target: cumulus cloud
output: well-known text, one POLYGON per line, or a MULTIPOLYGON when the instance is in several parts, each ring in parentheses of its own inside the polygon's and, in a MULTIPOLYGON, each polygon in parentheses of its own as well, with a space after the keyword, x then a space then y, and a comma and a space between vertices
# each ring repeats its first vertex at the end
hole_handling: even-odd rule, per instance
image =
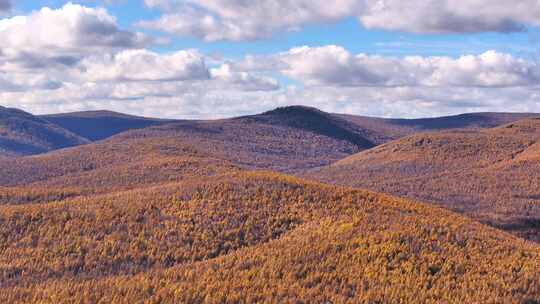
POLYGON ((150 39, 141 33, 123 30, 119 28, 114 17, 108 14, 106 10, 101 8, 89 8, 69 3, 58 9, 43 8, 28 15, 22 15, 0 20, 0 61, 18 62, 28 68, 38 68, 50 65, 73 65, 84 56, 88 54, 126 48, 139 48, 149 43, 150 39))
POLYGON ((455 114, 466 112, 495 111, 540 112, 540 90, 530 87, 473 88, 459 87, 449 87, 444 89, 429 87, 345 87, 320 86, 304 88, 291 86, 280 90, 270 91, 210 90, 206 83, 196 82, 188 86, 173 82, 137 82, 111 83, 100 83, 67 84, 55 90, 0 91, 1 105, 21 108, 36 113, 52 113, 96 109, 108 109, 127 113, 159 117, 201 119, 219 118, 258 113, 280 106, 299 104, 314 106, 326 111, 334 112, 386 117, 422 117, 455 114))
POLYGON ((154 52, 144 47, 154 40, 140 33, 123 30, 117 24, 115 18, 102 8, 91 8, 69 3, 58 9, 43 8, 30 14, 0 19, 0 104, 21 108, 37 113, 44 113, 105 108, 144 115, 148 110, 159 116, 169 116, 206 107, 212 107, 212 103, 223 103, 243 98, 244 94, 253 94, 278 90, 280 86, 276 80, 260 71, 243 71, 219 60, 208 64, 204 55, 195 50, 178 50, 165 53, 154 52))
POLYGON ((524 30, 525 24, 540 26, 540 2, 533 0, 525 0, 513 2, 504 0, 476 0, 464 1, 442 0, 415 0, 411 1, 391 0, 371 1, 371 3, 359 17, 362 24, 368 28, 377 28, 391 30, 401 30, 420 33, 457 33, 494 31, 499 32, 512 32, 524 30))
POLYGON ((158 20, 140 22, 141 26, 165 31, 181 35, 192 35, 208 41, 225 40, 239 41, 244 40, 251 40, 268 37, 275 31, 284 30, 289 31, 298 29, 304 24, 314 22, 329 22, 338 20, 351 14, 351 12, 358 11, 361 1, 351 0, 334 0, 330 6, 327 1, 319 0, 258 0, 254 1, 236 0, 184 0, 176 1, 154 0, 145 0, 146 6, 160 8, 166 13, 158 20))
POLYGON ((0 91, 9 92, 20 92, 28 90, 53 90, 57 89, 61 87, 61 82, 53 80, 53 79, 44 75, 35 74, 17 73, 7 73, 0 71, 0 91))
MULTIPOLYGON (((37 113, 61 112, 104 108, 135 114, 176 118, 216 118, 261 112, 279 106, 298 104, 315 106, 327 111, 379 116, 412 117, 451 114, 474 111, 540 111, 540 68, 539 63, 496 51, 457 57, 389 57, 352 53, 341 46, 300 47, 272 55, 249 55, 241 60, 214 57, 208 58, 196 50, 178 50, 165 53, 146 49, 153 40, 140 33, 123 30, 105 9, 68 4, 58 9, 43 8, 28 15, 7 18, 0 21, 0 104, 20 108, 37 113)), ((490 30, 504 31, 521 29, 524 24, 536 25, 536 6, 532 5, 522 14, 502 10, 505 2, 494 0, 489 2, 494 6, 480 11, 479 6, 487 1, 471 0, 458 8, 440 0, 441 6, 435 6, 433 1, 408 1, 410 6, 404 7, 398 1, 384 0, 375 1, 339 0, 331 7, 321 1, 285 0, 264 1, 224 0, 180 0, 176 1, 146 0, 146 4, 163 11, 163 18, 145 25, 163 28, 158 23, 170 17, 171 32, 197 36, 207 40, 247 40, 270 36, 273 32, 295 30, 307 23, 336 21, 349 16, 358 17, 365 26, 401 30, 439 32, 490 30), (453 22, 442 23, 437 20, 453 20, 446 17, 448 12, 463 19, 462 28, 456 28, 453 22), (478 14, 484 14, 481 24, 468 26, 466 20, 474 21, 478 14), (400 10, 403 14, 402 19, 392 21, 390 16, 400 10), (505 19, 512 25, 505 28, 496 21, 505 19), (437 9, 430 15, 422 15, 426 9, 437 9), (373 20, 387 20, 378 24, 373 20)), ((521 2, 512 6, 517 11, 522 11, 521 2)))
POLYGON ((353 54, 338 46, 302 47, 269 56, 248 56, 242 61, 229 61, 210 67, 206 66, 204 57, 194 50, 183 50, 167 54, 160 54, 145 50, 127 50, 116 54, 89 57, 65 73, 45 73, 28 77, 24 75, 0 74, 0 99, 4 105, 13 106, 39 113, 45 113, 106 108, 135 114, 176 118, 217 118, 261 112, 279 106, 298 104, 315 106, 327 111, 390 117, 421 117, 483 111, 507 111, 540 112, 540 92, 538 68, 535 63, 492 51, 477 55, 468 55, 457 58, 441 57, 410 57, 398 58, 353 54), (281 74, 296 80, 300 84, 281 87, 276 80, 267 75, 281 74))
POLYGON ((296 30, 307 24, 332 22, 350 17, 356 17, 364 27, 378 29, 424 33, 468 33, 492 31, 497 32, 512 32, 524 30, 527 25, 540 26, 540 3, 536 0, 523 0, 516 2, 504 0, 476 0, 464 1, 442 0, 336 0, 329 6, 327 1, 317 0, 255 0, 251 1, 235 0, 145 0, 146 5, 163 11, 162 17, 156 20, 140 22, 141 26, 160 30, 180 35, 194 36, 209 41, 226 40, 237 41, 267 38, 276 31, 291 31, 296 30))
POLYGON ((250 91, 271 91, 279 89, 280 85, 276 80, 270 77, 257 75, 251 73, 239 71, 234 71, 232 66, 229 64, 224 64, 219 67, 211 69, 210 71, 213 78, 235 86, 243 90, 250 91))
POLYGON ((90 81, 178 81, 208 79, 210 76, 202 55, 194 50, 182 50, 169 54, 160 54, 143 49, 137 50, 126 50, 115 54, 100 56, 94 56, 84 59, 81 65, 84 72, 84 76, 90 81))
POLYGON ((370 56, 363 54, 353 54, 338 45, 312 48, 306 47, 295 48, 278 56, 289 66, 281 71, 286 75, 310 85, 347 86, 377 86, 381 87, 402 86, 415 86, 438 87, 458 86, 469 87, 475 86, 482 87, 502 87, 536 85, 540 83, 540 64, 513 57, 512 55, 489 51, 479 55, 466 55, 458 58, 440 57, 428 57, 412 56, 401 58, 370 56))
POLYGON ((206 63, 205 57, 196 50, 181 50, 170 53, 158 53, 143 49, 136 50, 125 50, 117 53, 92 56, 86 58, 75 68, 71 70, 70 79, 79 79, 80 81, 117 83, 136 82, 146 82, 161 94, 170 90, 155 85, 168 82, 174 83, 174 87, 186 86, 195 87, 194 82, 202 82, 197 85, 204 85, 204 89, 211 90, 234 89, 244 91, 269 91, 279 89, 280 85, 275 79, 257 72, 249 72, 241 71, 227 63, 210 68, 206 63))

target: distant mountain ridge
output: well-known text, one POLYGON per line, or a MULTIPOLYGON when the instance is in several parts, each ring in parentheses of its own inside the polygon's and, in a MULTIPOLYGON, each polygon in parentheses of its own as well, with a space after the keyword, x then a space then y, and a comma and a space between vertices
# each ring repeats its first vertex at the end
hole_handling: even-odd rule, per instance
MULTIPOLYGON (((292 130, 299 133, 312 134, 304 139, 305 148, 309 147, 309 140, 324 138, 342 145, 340 155, 335 155, 330 158, 333 162, 338 157, 344 157, 408 135, 429 131, 459 128, 486 128, 493 127, 536 115, 527 113, 476 113, 434 118, 414 119, 391 119, 328 113, 315 108, 302 106, 286 106, 259 114, 220 120, 172 120, 142 117, 107 111, 91 111, 34 116, 28 113, 12 109, 0 108, 0 118, 6 126, 9 119, 9 128, 4 127, 4 132, 0 139, 0 157, 13 157, 40 154, 58 149, 106 139, 136 130, 141 130, 140 135, 148 136, 159 131, 157 136, 170 135, 176 130, 178 136, 202 136, 206 138, 212 133, 214 137, 221 133, 221 142, 228 140, 226 136, 241 136, 246 140, 251 136, 258 136, 256 130, 248 130, 250 125, 264 126, 260 135, 273 137, 272 133, 277 133, 292 130), (26 130, 26 132, 14 132, 14 130, 26 130), (29 127, 29 122, 34 122, 33 127, 29 127), (226 134, 222 132, 223 128, 227 129, 226 134), (240 129, 234 131, 235 126, 240 129)), ((316 160, 309 166, 325 165, 327 161, 316 160)), ((316 144, 309 153, 321 146, 316 144)), ((273 147, 274 150, 283 148, 273 147)))
POLYGON ((134 129, 138 129, 170 122, 170 120, 150 118, 135 116, 109 111, 88 111, 86 112, 79 112, 48 115, 44 115, 40 117, 92 141, 102 140, 122 132, 134 129))
POLYGON ((507 113, 486 112, 482 113, 469 113, 457 115, 428 118, 407 119, 391 118, 382 118, 350 115, 346 114, 333 114, 356 125, 362 129, 369 131, 364 135, 368 137, 375 143, 380 144, 393 140, 417 133, 424 132, 454 129, 466 129, 491 128, 506 124, 523 119, 540 116, 540 114, 532 113, 507 113))
POLYGON ((68 147, 85 144, 89 142, 87 139, 77 135, 50 122, 26 112, 16 109, 0 107, 0 155, 7 156, 21 156, 37 154, 68 147))

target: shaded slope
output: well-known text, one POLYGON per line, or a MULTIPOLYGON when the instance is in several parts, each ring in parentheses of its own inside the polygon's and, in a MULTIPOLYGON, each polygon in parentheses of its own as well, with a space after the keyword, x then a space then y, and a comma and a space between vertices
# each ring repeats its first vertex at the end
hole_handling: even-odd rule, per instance
POLYGON ((239 118, 240 120, 253 121, 266 124, 291 127, 305 130, 333 138, 348 141, 356 145, 362 149, 367 149, 376 146, 371 141, 363 137, 359 134, 361 130, 356 126, 345 120, 331 114, 319 110, 315 108, 300 106, 289 106, 280 108, 257 115, 239 118))
POLYGON ((88 143, 88 140, 66 130, 45 120, 20 110, 0 107, 0 155, 7 156, 18 156, 42 153, 49 151, 88 143))
POLYGON ((151 126, 165 123, 171 121, 134 116, 108 111, 89 111, 87 112, 82 112, 48 115, 40 116, 44 119, 60 126, 74 133, 93 141, 100 140, 107 138, 122 132, 134 129, 139 129, 151 126))
POLYGON ((540 161, 538 144, 540 139, 540 119, 528 119, 492 129, 471 131, 450 131, 413 135, 352 156, 327 167, 307 173, 306 176, 331 183, 365 188, 436 203, 448 208, 464 213, 489 224, 506 229, 528 239, 540 241, 540 161))
POLYGON ((451 129, 468 128, 490 128, 510 123, 516 121, 537 116, 539 114, 529 113, 494 113, 487 112, 483 113, 471 113, 452 116, 416 119, 397 119, 389 120, 388 122, 395 125, 411 127, 418 129, 431 130, 451 129))
POLYGON ((211 178, 190 184, 183 183, 61 203, 20 207, 13 206, 0 208, 0 268, 0 301, 12 303, 129 302, 193 303, 236 302, 401 302, 443 303, 485 302, 528 303, 538 298, 540 282, 540 247, 444 210, 383 195, 357 190, 333 187, 269 173, 238 173, 211 178))

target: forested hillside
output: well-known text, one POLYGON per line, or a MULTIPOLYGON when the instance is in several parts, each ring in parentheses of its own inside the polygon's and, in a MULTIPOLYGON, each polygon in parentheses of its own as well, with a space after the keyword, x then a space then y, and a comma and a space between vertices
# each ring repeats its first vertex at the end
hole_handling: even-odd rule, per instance
POLYGON ((227 120, 187 122, 179 121, 123 132, 105 140, 33 156, 0 160, 0 303, 108 303, 112 302, 191 303, 286 302, 325 303, 537 303, 540 289, 540 246, 516 236, 536 240, 537 199, 538 131, 538 120, 529 119, 493 129, 449 131, 418 134, 375 147, 369 132, 344 119, 314 109, 293 107, 227 120), (327 185, 268 171, 309 172, 306 176, 330 182, 370 188, 425 200, 465 214, 460 214, 423 203, 364 190, 327 185), (510 231, 516 235, 485 225, 476 220, 510 231))
POLYGON ((504 229, 531 240, 540 241, 540 156, 538 146, 540 138, 540 119, 527 119, 510 124, 486 130, 466 131, 450 131, 413 135, 352 156, 330 166, 308 172, 305 176, 331 183, 370 189, 430 202, 466 214, 491 225, 504 229))
POLYGON ((5 206, 0 209, 0 243, 2 271, 0 301, 12 303, 23 302, 59 303, 128 302, 208 303, 223 302, 393 302, 452 303, 475 302, 533 303, 540 292, 540 247, 444 210, 371 192, 327 186, 271 173, 233 173, 214 177, 94 197, 71 199, 55 203, 20 206, 5 206))
MULTIPOLYGON (((138 136, 184 136, 194 140, 224 144, 228 141, 233 146, 240 144, 246 145, 248 140, 255 145, 252 152, 263 155, 279 153, 283 155, 297 154, 306 157, 305 162, 278 166, 278 162, 287 162, 287 158, 266 160, 274 165, 262 164, 262 167, 285 171, 291 171, 324 165, 360 151, 409 135, 428 131, 461 128, 484 128, 497 126, 534 115, 535 114, 489 113, 482 113, 423 119, 388 119, 327 113, 314 108, 301 106, 290 106, 276 109, 255 115, 219 120, 171 120, 141 117, 108 111, 90 111, 37 116, 15 109, 0 108, 0 158, 40 154, 59 149, 107 139, 116 135, 123 137, 138 136), (275 137, 288 137, 288 147, 302 141, 304 150, 282 147, 275 147, 275 137), (316 159, 317 149, 321 149, 322 158, 316 159), (268 147, 264 147, 264 141, 268 141, 268 147)), ((244 153, 235 148, 226 147, 230 154, 244 153)))

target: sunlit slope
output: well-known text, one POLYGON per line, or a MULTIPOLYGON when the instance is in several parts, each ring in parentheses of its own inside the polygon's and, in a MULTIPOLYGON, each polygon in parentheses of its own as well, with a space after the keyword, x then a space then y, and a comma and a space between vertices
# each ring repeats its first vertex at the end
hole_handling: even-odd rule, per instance
POLYGON ((371 192, 328 186, 270 173, 233 173, 198 181, 175 183, 158 187, 49 204, 18 206, 5 206, 0 209, 0 256, 1 278, 0 301, 35 303, 155 302, 168 303, 262 302, 345 302, 498 303, 534 303, 540 294, 540 247, 443 209, 371 192))
POLYGON ((540 157, 538 145, 540 137, 540 119, 528 119, 504 126, 480 131, 450 131, 413 135, 352 156, 329 166, 307 173, 306 176, 330 183, 365 188, 436 203, 446 207, 472 216, 487 223, 506 229, 531 240, 540 240, 540 157))
POLYGON ((7 204, 41 203, 75 196, 107 193, 158 185, 193 178, 202 178, 225 172, 232 172, 239 170, 228 161, 201 151, 177 138, 156 138, 152 139, 131 140, 97 143, 37 156, 27 157, 0 162, 0 205, 7 204))

